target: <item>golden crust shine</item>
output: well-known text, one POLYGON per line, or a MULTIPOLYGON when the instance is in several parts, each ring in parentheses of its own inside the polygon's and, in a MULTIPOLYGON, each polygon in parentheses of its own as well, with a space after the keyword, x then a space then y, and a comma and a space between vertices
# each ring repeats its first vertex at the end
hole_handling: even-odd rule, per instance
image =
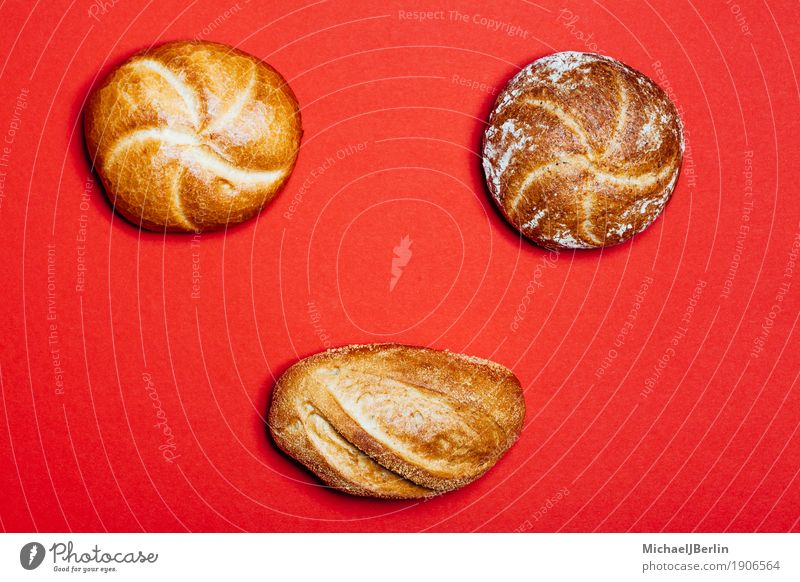
POLYGON ((178 41, 139 53, 114 70, 89 96, 84 117, 86 143, 94 165, 116 210, 134 223, 150 230, 195 232, 217 229, 252 218, 279 191, 294 167, 302 132, 299 108, 295 97, 281 75, 267 64, 250 55, 221 44, 196 41, 178 41))
POLYGON ((520 383, 511 371, 496 363, 445 351, 391 344, 375 344, 334 349, 307 358, 292 366, 277 382, 268 416, 269 428, 277 445, 335 488, 356 495, 405 499, 429 497, 467 485, 489 470, 518 437, 526 411, 520 383))

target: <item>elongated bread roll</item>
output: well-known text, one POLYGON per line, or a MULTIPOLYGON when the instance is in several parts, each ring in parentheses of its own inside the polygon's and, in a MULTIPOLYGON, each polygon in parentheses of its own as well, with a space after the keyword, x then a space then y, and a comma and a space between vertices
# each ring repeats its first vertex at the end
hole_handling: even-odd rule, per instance
POLYGON ((298 104, 291 90, 279 72, 257 58, 227 46, 208 42, 181 41, 169 43, 136 55, 113 71, 89 96, 85 113, 85 137, 94 165, 116 210, 134 223, 150 230, 195 232, 217 229, 252 218, 279 191, 294 167, 302 131, 298 104))
POLYGON ((395 498, 424 498, 462 487, 484 474, 514 442, 521 431, 525 409, 520 383, 510 370, 494 362, 445 351, 394 344, 353 345, 317 354, 295 364, 277 382, 268 416, 269 428, 278 446, 310 469, 329 485, 355 495, 395 498))
POLYGON ((503 215, 524 235, 546 248, 600 248, 624 242, 651 225, 667 205, 678 177, 684 149, 682 126, 677 110, 664 91, 644 75, 614 59, 590 53, 561 52, 534 61, 512 79, 498 97, 484 137, 483 161, 488 187, 503 215))

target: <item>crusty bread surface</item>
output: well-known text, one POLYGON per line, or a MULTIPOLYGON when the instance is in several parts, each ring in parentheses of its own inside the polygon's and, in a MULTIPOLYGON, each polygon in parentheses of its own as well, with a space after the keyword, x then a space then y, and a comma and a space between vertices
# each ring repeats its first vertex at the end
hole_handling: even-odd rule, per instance
POLYGON ((502 213, 524 236, 547 248, 599 248, 626 241, 649 226, 667 206, 678 176, 684 150, 683 131, 678 112, 664 91, 644 75, 611 58, 589 53, 559 52, 533 62, 515 76, 498 96, 484 136, 483 164, 489 190, 502 213))
POLYGON ((445 351, 394 344, 372 344, 333 349, 299 361, 277 381, 268 416, 269 429, 278 447, 298 460, 330 486, 355 495, 407 499, 429 497, 464 486, 484 474, 517 439, 523 424, 525 406, 520 383, 511 371, 494 362, 445 351))
POLYGON ((217 229, 249 219, 274 197, 290 174, 296 159, 302 131, 298 102, 283 77, 269 65, 252 56, 224 45, 199 41, 176 41, 139 53, 112 71, 90 94, 85 110, 84 125, 87 147, 94 166, 115 209, 133 223, 150 230, 196 232, 217 229))

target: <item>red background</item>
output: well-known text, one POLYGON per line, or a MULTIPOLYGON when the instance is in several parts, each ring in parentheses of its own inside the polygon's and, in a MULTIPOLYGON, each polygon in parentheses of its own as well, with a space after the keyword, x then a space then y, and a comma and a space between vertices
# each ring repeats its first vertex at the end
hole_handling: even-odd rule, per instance
POLYGON ((797 324, 800 288, 791 248, 800 228, 798 145, 798 10, 795 1, 715 1, 435 3, 387 2, 118 2, 105 8, 83 1, 0 2, 0 137, 10 139, 0 215, 2 278, 0 370, 0 518, 3 530, 98 531, 342 530, 443 531, 784 531, 800 529, 800 404, 797 324), (192 237, 141 232, 112 213, 86 159, 80 122, 83 101, 98 77, 142 47, 197 35, 239 47, 270 62, 288 79, 301 104, 305 134, 299 160, 288 186, 258 219, 224 232, 192 237), (328 491, 297 464, 275 451, 262 420, 274 379, 292 363, 331 344, 392 341, 446 348, 493 359, 514 369, 524 385, 528 411, 523 437, 488 475, 463 490, 422 503, 364 500, 328 491), (484 124, 498 89, 523 65, 552 51, 593 49, 610 54, 669 86, 688 129, 685 165, 670 206, 654 226, 630 243, 601 252, 564 252, 556 257, 524 241, 498 216, 484 187, 478 152, 484 124), (392 250, 407 234, 413 256, 390 293, 392 250), (175 461, 167 462, 159 449, 167 442, 150 396, 155 393, 174 439, 175 461), (443 20, 414 22, 400 12, 444 9, 443 20), (521 28, 516 37, 483 25, 477 14, 521 28), (85 290, 76 289, 80 253, 85 252, 85 290), (746 152, 752 153, 752 197, 747 189, 746 152), (199 297, 192 298, 193 263, 200 270, 199 297), (56 366, 63 370, 63 395, 56 389, 56 366), (632 310, 632 328, 614 344, 632 310), (653 281, 637 303, 636 295, 647 276, 653 281), (487 87, 462 86, 455 76, 487 87), (87 242, 77 241, 84 220, 87 242))

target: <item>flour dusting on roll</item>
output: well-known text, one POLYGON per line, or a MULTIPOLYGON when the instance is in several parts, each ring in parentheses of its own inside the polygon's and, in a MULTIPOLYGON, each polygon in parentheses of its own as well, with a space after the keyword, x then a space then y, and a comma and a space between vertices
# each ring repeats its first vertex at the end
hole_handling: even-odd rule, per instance
POLYGON ((484 137, 483 164, 489 190, 505 217, 525 236, 547 248, 599 248, 624 242, 649 226, 660 215, 669 200, 678 177, 684 149, 682 126, 676 108, 662 89, 644 75, 611 58, 590 53, 564 52, 547 56, 528 65, 510 81, 498 97, 484 137))
POLYGON ((302 131, 298 102, 283 77, 267 64, 250 55, 224 45, 198 41, 178 41, 139 53, 117 68, 90 94, 85 111, 85 136, 92 161, 116 210, 134 223, 150 230, 196 232, 217 229, 252 218, 281 189, 295 164, 302 131))

